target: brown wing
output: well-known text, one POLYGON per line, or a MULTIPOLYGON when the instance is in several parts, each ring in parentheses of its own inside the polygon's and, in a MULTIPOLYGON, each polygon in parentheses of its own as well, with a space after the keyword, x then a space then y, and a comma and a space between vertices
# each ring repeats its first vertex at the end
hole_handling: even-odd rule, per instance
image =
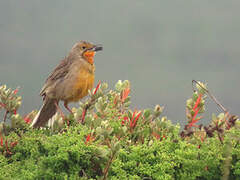
POLYGON ((71 65, 72 61, 70 59, 66 58, 64 59, 60 62, 60 63, 48 77, 46 80, 44 85, 40 93, 41 96, 44 96, 45 94, 45 90, 53 84, 54 84, 54 82, 60 79, 64 78, 69 71, 69 66, 71 65))

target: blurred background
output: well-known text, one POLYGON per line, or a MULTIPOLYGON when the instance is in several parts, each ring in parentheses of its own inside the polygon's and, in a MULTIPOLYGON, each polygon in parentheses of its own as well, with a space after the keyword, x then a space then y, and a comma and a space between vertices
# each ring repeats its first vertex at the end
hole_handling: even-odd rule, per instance
MULTIPOLYGON (((119 1, 107 0, 103 1, 95 0, 88 1, 44 0, 33 1, 29 0, 0 0, 0 84, 6 84, 12 88, 20 87, 19 93, 23 98, 23 103, 20 112, 24 114, 41 107, 42 102, 39 92, 46 78, 53 69, 68 53, 74 43, 80 40, 87 40, 94 43, 102 43, 105 51, 97 54, 95 59, 96 67, 96 83, 100 80, 107 82, 111 89, 119 79, 123 80, 128 79, 131 83, 132 108, 154 108, 155 104, 159 104, 165 106, 164 114, 175 123, 183 124, 185 120, 185 102, 192 94, 191 82, 193 78, 208 83, 209 88, 222 104, 233 113, 238 114, 240 105, 239 89, 240 85, 239 73, 240 63, 240 9, 240 1, 230 0, 213 0, 189 1, 175 0, 171 1, 163 0, 154 1, 148 0, 123 0, 119 1)), ((203 121, 209 121, 212 112, 219 113, 220 109, 208 99, 207 111, 203 121)))

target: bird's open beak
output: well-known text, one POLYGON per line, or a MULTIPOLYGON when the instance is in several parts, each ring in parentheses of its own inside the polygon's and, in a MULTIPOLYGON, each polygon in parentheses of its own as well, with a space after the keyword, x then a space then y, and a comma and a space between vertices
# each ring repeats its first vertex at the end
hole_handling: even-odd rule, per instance
POLYGON ((92 50, 96 52, 99 51, 103 50, 103 49, 102 45, 95 45, 92 50))

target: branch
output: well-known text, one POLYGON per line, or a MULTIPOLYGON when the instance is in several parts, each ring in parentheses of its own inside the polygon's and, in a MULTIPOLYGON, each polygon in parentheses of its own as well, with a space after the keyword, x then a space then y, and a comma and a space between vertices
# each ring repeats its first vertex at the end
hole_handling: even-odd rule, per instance
POLYGON ((3 121, 4 121, 5 124, 7 117, 7 113, 8 115, 9 111, 6 111, 4 117, 3 121))
POLYGON ((79 123, 80 121, 83 125, 87 111, 93 104, 94 106, 94 102, 95 104, 96 98, 94 96, 97 92, 101 84, 101 81, 99 81, 90 99, 83 108, 82 116, 80 120, 79 118, 79 123))
POLYGON ((195 92, 194 85, 193 87, 194 83, 198 84, 201 88, 205 90, 205 91, 214 102, 226 113, 229 111, 217 100, 215 96, 212 95, 212 93, 210 93, 210 91, 205 88, 199 83, 195 80, 192 80, 192 87, 194 92, 195 92))

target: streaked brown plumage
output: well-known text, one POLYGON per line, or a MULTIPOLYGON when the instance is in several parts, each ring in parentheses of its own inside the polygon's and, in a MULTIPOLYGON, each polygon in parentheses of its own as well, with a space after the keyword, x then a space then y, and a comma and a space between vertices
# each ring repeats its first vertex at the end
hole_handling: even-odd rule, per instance
POLYGON ((88 90, 92 88, 94 83, 94 74, 95 68, 93 58, 96 51, 102 50, 102 46, 92 44, 85 41, 81 41, 75 44, 71 50, 68 56, 63 60, 60 63, 49 76, 46 81, 40 93, 41 96, 43 96, 43 105, 39 112, 33 121, 32 126, 33 128, 44 126, 48 121, 57 111, 61 111, 58 105, 59 101, 63 101, 66 108, 71 112, 71 111, 68 107, 68 103, 78 101, 82 98, 88 94, 88 90))

